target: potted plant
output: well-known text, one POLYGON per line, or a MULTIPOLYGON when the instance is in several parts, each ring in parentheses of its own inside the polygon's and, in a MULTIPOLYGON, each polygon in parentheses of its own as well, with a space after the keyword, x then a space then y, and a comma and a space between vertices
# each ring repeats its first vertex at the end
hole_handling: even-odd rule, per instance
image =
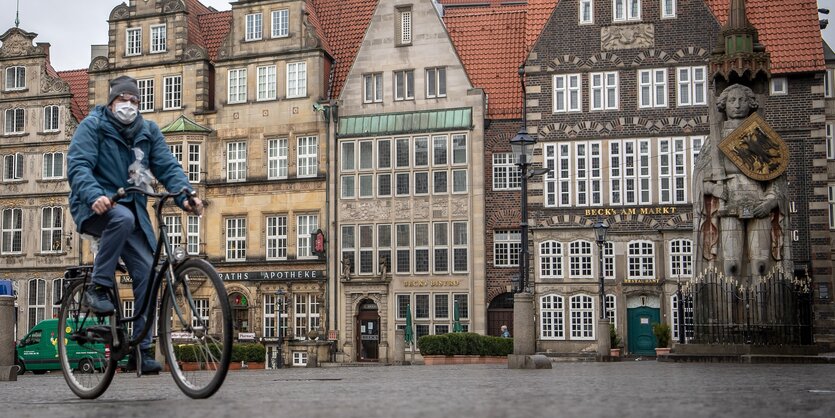
POLYGON ((671 340, 671 328, 668 324, 664 323, 656 323, 652 325, 653 333, 656 337, 657 341, 656 355, 665 355, 670 353, 669 345, 671 340))
POLYGON ((621 338, 619 336, 614 325, 615 324, 610 324, 610 355, 613 357, 620 357, 622 344, 621 338))

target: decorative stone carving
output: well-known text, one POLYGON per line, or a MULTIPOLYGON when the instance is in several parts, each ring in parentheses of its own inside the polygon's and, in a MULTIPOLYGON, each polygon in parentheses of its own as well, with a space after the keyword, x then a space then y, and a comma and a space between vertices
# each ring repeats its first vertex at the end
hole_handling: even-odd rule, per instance
POLYGON ((44 51, 33 45, 33 41, 37 34, 24 31, 18 28, 13 28, 4 33, 0 38, 0 42, 2 42, 2 47, 0 47, 0 57, 13 57, 31 55, 35 55, 44 51))
POLYGON ((430 207, 428 199, 423 199, 419 200, 414 200, 414 210, 413 217, 416 219, 429 219, 430 215, 430 207))
POLYGON ((397 219, 406 219, 411 218, 411 206, 409 200, 401 200, 395 202, 395 212, 397 219))
POLYGON ((182 57, 182 61, 189 61, 203 59, 209 58, 207 52, 202 48, 196 45, 190 44, 185 49, 182 57))
POLYGON ((461 216, 466 216, 469 212, 468 198, 461 196, 450 198, 450 204, 451 212, 452 216, 456 217, 461 216))
POLYGON ((63 79, 50 76, 46 70, 45 65, 41 67, 41 77, 42 81, 41 86, 41 93, 47 93, 52 92, 56 93, 69 92, 69 85, 63 79))
POLYGON ((303 40, 304 48, 316 48, 320 46, 320 41, 316 30, 314 25, 309 21, 309 13, 305 11, 303 22, 305 27, 303 40))
POLYGON ((651 48, 654 46, 654 25, 645 23, 640 24, 628 25, 617 25, 601 27, 601 49, 607 51, 611 50, 626 49, 651 48))
POLYGON ((185 5, 182 0, 169 0, 164 3, 162 7, 163 13, 171 13, 176 12, 185 11, 186 9, 185 5))
POLYGON ((109 69, 109 63, 107 57, 102 56, 98 56, 92 60, 88 70, 93 71, 101 71, 109 69))
POLYGON ((129 17, 130 13, 129 7, 124 2, 114 8, 111 12, 109 20, 118 20, 125 19, 129 17))

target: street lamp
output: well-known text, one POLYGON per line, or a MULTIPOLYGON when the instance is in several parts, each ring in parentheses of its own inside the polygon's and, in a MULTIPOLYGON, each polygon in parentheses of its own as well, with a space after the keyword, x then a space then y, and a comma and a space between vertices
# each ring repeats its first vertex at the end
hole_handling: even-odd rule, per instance
POLYGON ((600 318, 601 320, 605 319, 605 302, 604 279, 604 268, 603 257, 604 259, 603 247, 606 240, 606 236, 609 225, 604 221, 598 218, 597 222, 595 222, 593 226, 599 251, 599 287, 600 309, 600 318))
POLYGON ((283 312, 284 298, 286 293, 284 289, 278 288, 275 293, 276 297, 276 317, 277 337, 278 341, 277 360, 276 368, 283 368, 283 358, 282 351, 283 341, 281 321, 281 316, 283 312))
POLYGON ((511 147, 514 157, 515 164, 520 167, 521 173, 521 220, 520 224, 521 234, 521 244, 519 265, 520 267, 520 283, 518 292, 526 292, 529 280, 528 257, 528 226, 527 203, 527 181, 528 179, 527 170, 530 165, 533 158, 533 153, 536 140, 528 134, 525 126, 523 125, 515 137, 510 140, 511 147))

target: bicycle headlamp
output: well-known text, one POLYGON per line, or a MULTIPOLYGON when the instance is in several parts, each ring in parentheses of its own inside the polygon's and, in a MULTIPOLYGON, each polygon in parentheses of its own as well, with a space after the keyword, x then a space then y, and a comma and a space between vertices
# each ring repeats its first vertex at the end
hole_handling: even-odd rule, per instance
POLYGON ((186 257, 186 251, 181 246, 177 246, 172 249, 172 255, 175 261, 179 262, 183 261, 186 257))

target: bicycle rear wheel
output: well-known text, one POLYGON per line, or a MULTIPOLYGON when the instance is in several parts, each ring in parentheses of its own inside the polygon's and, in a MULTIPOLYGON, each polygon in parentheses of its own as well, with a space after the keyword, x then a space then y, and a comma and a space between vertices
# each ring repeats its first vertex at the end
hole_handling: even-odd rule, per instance
POLYGON ((62 304, 59 316, 57 339, 57 354, 65 380, 72 391, 82 399, 94 399, 104 393, 112 381, 116 368, 115 361, 111 360, 109 343, 107 339, 107 334, 109 326, 107 319, 88 312, 82 308, 85 287, 83 281, 79 281, 71 287, 62 304))
POLYGON ((216 392, 223 383, 228 370, 232 352, 232 335, 231 310, 225 288, 215 269, 203 259, 188 259, 176 268, 174 279, 163 291, 160 315, 160 343, 175 382, 186 395, 192 398, 207 398, 216 392))

